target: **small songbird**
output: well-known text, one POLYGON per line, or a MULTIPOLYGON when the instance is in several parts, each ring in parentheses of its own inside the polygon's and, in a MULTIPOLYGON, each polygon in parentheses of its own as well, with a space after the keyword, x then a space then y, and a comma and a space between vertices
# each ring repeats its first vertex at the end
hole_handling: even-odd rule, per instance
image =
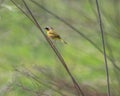
POLYGON ((53 39, 54 40, 59 40, 64 43, 67 44, 67 42, 62 39, 59 34, 56 33, 52 27, 48 26, 46 27, 45 27, 47 34, 48 37, 53 39))

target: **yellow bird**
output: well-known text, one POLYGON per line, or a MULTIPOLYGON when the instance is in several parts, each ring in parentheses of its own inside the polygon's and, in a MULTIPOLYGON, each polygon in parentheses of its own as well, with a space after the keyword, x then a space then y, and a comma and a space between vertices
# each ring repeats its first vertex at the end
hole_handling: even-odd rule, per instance
POLYGON ((47 34, 48 37, 53 39, 54 40, 59 40, 64 43, 67 44, 67 42, 63 40, 60 36, 60 35, 57 34, 52 27, 48 26, 46 27, 45 27, 47 34))

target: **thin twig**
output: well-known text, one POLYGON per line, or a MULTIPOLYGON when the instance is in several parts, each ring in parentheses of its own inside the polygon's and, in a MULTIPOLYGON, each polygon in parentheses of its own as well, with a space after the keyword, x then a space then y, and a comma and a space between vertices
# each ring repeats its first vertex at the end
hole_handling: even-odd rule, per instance
POLYGON ((108 63, 107 62, 106 49, 104 35, 104 33, 102 23, 101 13, 100 12, 98 0, 96 0, 96 4, 98 15, 99 20, 99 24, 101 32, 102 43, 103 49, 103 54, 104 52, 103 56, 104 54, 104 59, 106 71, 107 87, 107 95, 110 96, 111 96, 110 93, 110 85, 109 74, 108 63))
POLYGON ((24 16, 25 14, 35 25, 35 23, 32 18, 31 19, 27 13, 26 15, 26 12, 19 6, 12 0, 11 1, 22 13, 23 11, 24 16))

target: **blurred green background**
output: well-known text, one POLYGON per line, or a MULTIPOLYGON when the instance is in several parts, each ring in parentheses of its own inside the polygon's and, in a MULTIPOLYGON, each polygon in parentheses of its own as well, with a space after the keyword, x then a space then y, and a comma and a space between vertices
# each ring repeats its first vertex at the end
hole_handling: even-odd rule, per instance
MULTIPOLYGON (((68 96, 75 96, 75 93, 71 79, 53 51, 38 28, 9 0, 1 0, 0 3, 0 96, 63 96, 62 93, 68 96), (37 80, 34 78, 36 76, 37 80)), ((104 60, 103 54, 92 44, 85 38, 87 38, 93 42, 101 51, 102 49, 102 45, 101 36, 97 14, 95 0, 33 0, 35 1, 67 22, 82 33, 84 36, 81 35, 61 21, 38 6, 34 4, 31 0, 26 0, 27 3, 43 30, 45 26, 52 26, 59 35, 70 44, 66 45, 58 41, 52 43, 54 43, 66 62, 71 72, 86 94, 90 94, 86 96, 105 96, 107 89, 106 76, 104 60)), ((120 56, 120 41, 119 43, 120 37, 120 0, 99 0, 100 9, 102 14, 103 27, 105 34, 105 42, 107 55, 111 58, 112 62, 108 59, 110 82, 111 93, 115 96, 120 96, 120 70, 113 65, 116 64, 119 68, 120 56)), ((21 0, 17 1, 13 0, 30 16, 24 5, 21 0)))

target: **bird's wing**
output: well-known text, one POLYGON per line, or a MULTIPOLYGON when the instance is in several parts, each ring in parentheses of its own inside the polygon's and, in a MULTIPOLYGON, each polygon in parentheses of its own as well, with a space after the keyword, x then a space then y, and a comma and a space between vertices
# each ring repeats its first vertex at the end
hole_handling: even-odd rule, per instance
POLYGON ((50 30, 48 34, 50 34, 53 35, 51 34, 55 35, 59 35, 53 30, 51 30, 51 32, 50 30))
POLYGON ((48 36, 49 36, 54 39, 56 38, 57 39, 61 39, 61 38, 56 32, 52 31, 51 30, 48 34, 48 36))

